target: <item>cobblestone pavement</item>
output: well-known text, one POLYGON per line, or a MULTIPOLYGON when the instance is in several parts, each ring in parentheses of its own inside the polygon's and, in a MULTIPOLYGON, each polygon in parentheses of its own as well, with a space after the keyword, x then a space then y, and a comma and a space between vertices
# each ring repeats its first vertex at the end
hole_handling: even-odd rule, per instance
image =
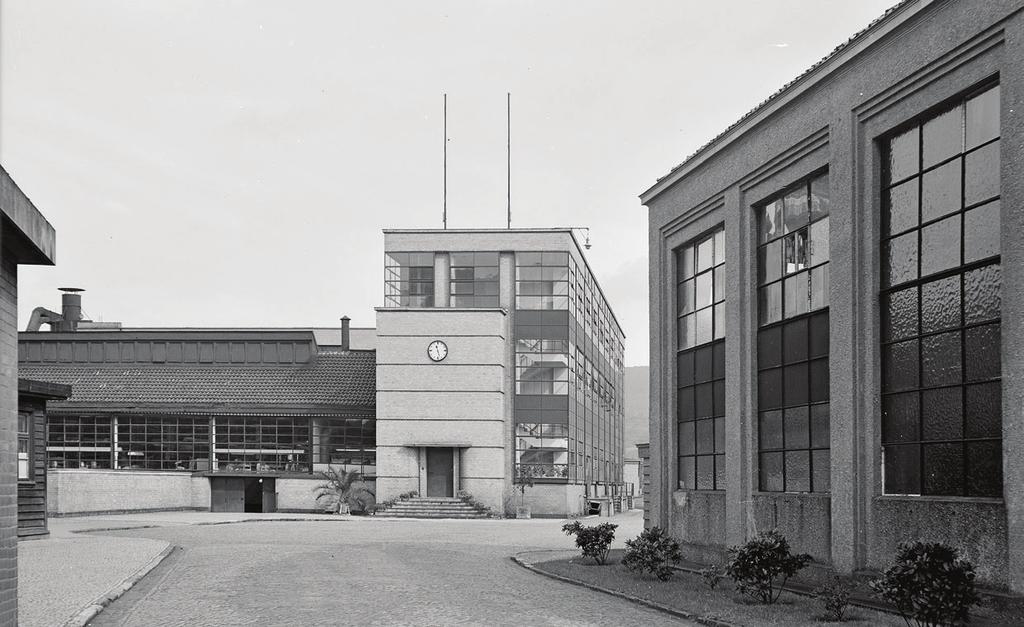
MULTIPOLYGON (((571 547, 571 540, 560 532, 561 520, 505 521, 435 521, 387 520, 369 518, 340 521, 267 522, 201 526, 181 525, 104 533, 125 537, 159 539, 183 547, 96 618, 93 625, 198 625, 518 625, 678 625, 687 623, 626 601, 537 575, 512 563, 508 556, 523 550, 571 547)), ((619 541, 637 535, 643 524, 639 512, 617 516, 619 541)))

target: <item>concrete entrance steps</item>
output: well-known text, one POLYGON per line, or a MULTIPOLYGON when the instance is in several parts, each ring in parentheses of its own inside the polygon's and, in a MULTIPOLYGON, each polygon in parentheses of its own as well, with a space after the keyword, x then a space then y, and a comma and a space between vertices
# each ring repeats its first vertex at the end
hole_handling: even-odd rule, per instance
POLYGON ((471 506, 457 498, 445 497, 415 497, 404 500, 399 500, 386 509, 378 510, 375 515, 379 517, 410 518, 430 518, 439 519, 450 518, 469 519, 488 518, 471 506))

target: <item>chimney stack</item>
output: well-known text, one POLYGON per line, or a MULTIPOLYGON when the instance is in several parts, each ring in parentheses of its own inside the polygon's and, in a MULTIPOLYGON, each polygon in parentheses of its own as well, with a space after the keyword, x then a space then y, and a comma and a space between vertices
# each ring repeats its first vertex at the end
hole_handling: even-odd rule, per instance
POLYGON ((85 290, 78 288, 58 288, 62 293, 62 310, 61 319, 57 325, 61 332, 73 332, 77 331, 78 323, 83 319, 81 302, 82 302, 81 292, 85 290))
POLYGON ((350 319, 348 316, 344 316, 340 319, 341 323, 341 347, 344 352, 350 350, 350 319))

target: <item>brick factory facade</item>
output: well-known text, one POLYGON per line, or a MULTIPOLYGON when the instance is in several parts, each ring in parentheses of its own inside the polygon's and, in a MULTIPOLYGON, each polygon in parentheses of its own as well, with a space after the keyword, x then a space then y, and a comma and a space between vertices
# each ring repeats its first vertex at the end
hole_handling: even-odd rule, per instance
POLYGON ((18 613, 17 585, 18 581, 17 555, 19 480, 19 398, 17 344, 17 279, 18 265, 25 264, 53 265, 55 258, 55 231, 4 169, 0 168, 0 314, 0 440, 0 624, 16 624, 18 613))
POLYGON ((1024 219, 1020 107, 1024 101, 1023 2, 903 2, 682 163, 641 196, 650 216, 651 401, 649 524, 663 526, 684 542, 690 558, 711 563, 759 530, 776 527, 819 564, 843 573, 885 568, 899 541, 918 539, 953 543, 974 563, 984 584, 1024 593, 1024 338, 1019 331, 1024 312, 1024 219))

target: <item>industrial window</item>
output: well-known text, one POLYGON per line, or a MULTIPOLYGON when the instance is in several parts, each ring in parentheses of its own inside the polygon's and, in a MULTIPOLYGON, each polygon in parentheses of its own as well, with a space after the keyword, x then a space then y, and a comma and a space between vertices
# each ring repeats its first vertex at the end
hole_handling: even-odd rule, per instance
POLYGON ((957 103, 883 140, 881 315, 882 323, 882 441, 884 453, 884 492, 892 494, 972 496, 998 497, 1002 495, 1000 301, 1000 98, 998 85, 968 95, 957 103))
POLYGON ((434 307, 434 254, 430 252, 390 252, 385 254, 385 307, 434 307))
POLYGON ((18 429, 17 433, 18 443, 18 480, 32 480, 32 428, 33 424, 32 415, 27 412, 19 412, 17 425, 18 429))
POLYGON ((569 310, 569 256, 567 252, 518 252, 516 256, 516 309, 540 309, 569 310))
POLYGON ((248 417, 217 417, 215 423, 215 449, 216 469, 224 471, 241 471, 264 472, 268 471, 311 472, 310 457, 310 428, 309 419, 304 417, 248 417))
POLYGON ((375 420, 367 418, 317 417, 313 419, 313 458, 314 470, 324 470, 327 465, 357 472, 366 477, 375 477, 376 470, 375 420))
POLYGON ((116 421, 117 440, 115 453, 116 469, 129 469, 197 471, 210 470, 210 432, 209 417, 145 416, 117 416, 116 421))
POLYGON ((725 363, 724 273, 725 267, 724 230, 720 229, 676 250, 677 357, 676 380, 677 386, 678 466, 678 486, 682 489, 724 489, 725 461, 725 363))
POLYGON ((567 477, 569 457, 568 448, 568 425, 560 424, 521 423, 516 425, 516 454, 517 476, 527 476, 537 478, 552 478, 563 479, 567 477))
POLYGON ((112 420, 108 417, 82 416, 63 416, 50 414, 48 418, 48 429, 47 450, 49 466, 55 468, 112 468, 112 420))
POLYGON ((759 321, 757 360, 758 364, 758 421, 759 489, 768 492, 826 492, 830 491, 829 408, 829 317, 828 311, 829 263, 829 212, 828 175, 824 174, 801 182, 758 209, 760 242, 758 251, 759 321))
POLYGON ((450 256, 450 298, 449 302, 451 307, 497 307, 499 303, 499 254, 495 252, 452 252, 450 256))

